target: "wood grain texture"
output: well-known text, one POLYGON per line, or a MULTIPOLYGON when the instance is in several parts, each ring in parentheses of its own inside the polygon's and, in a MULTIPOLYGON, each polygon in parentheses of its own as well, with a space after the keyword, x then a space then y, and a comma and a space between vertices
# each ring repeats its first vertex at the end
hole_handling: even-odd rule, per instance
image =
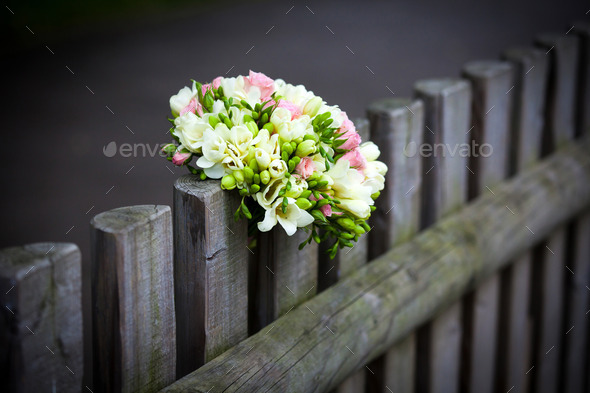
MULTIPOLYGON (((564 333, 562 324, 553 323, 563 317, 564 287, 563 277, 566 271, 566 250, 568 241, 566 228, 561 228, 549 237, 541 255, 542 261, 538 266, 542 279, 540 292, 542 296, 536 315, 537 328, 535 348, 535 361, 539 366, 534 375, 535 380, 533 386, 539 393, 556 391, 562 389, 560 367, 563 352, 562 337, 564 333), (545 352, 554 346, 549 355, 545 352)), ((545 125, 543 137, 544 142, 542 154, 548 154, 570 142, 576 136, 576 118, 577 74, 579 58, 579 39, 574 35, 546 34, 537 38, 537 44, 547 50, 549 58, 549 73, 545 125)))
MULTIPOLYGON (((532 318, 530 311, 531 277, 534 252, 528 252, 517 258, 513 265, 508 267, 504 275, 503 290, 501 294, 501 308, 502 322, 499 333, 500 339, 496 392, 504 392, 513 387, 516 391, 524 392, 528 391, 530 374, 526 374, 532 364, 531 354, 532 318)), ((514 87, 509 94, 513 94, 514 106, 512 121, 512 149, 510 174, 518 173, 537 163, 540 157, 544 117, 548 64, 548 58, 544 51, 531 48, 514 48, 505 52, 504 58, 511 63, 515 70, 514 87)))
MULTIPOLYGON (((513 86, 513 68, 509 63, 498 61, 477 61, 466 64, 463 69, 463 75, 471 81, 473 90, 472 113, 473 128, 469 135, 474 146, 481 146, 470 153, 470 168, 476 174, 469 176, 469 197, 473 198, 484 193, 493 193, 492 189, 507 176, 509 171, 510 133, 513 96, 508 93, 513 86), (491 146, 484 153, 483 145, 491 146)), ((471 392, 492 393, 494 389, 498 318, 500 294, 500 274, 491 277, 464 300, 464 330, 469 333, 464 336, 464 347, 468 357, 465 361, 470 363, 467 367, 463 367, 464 376, 463 381, 471 392)))
POLYGON ((117 208, 97 215, 91 220, 92 290, 93 321, 93 392, 155 392, 175 380, 176 366, 176 352, 173 278, 171 212, 168 206, 145 205, 117 208))
POLYGON ((194 370, 247 337, 248 331, 248 255, 252 253, 247 247, 247 220, 234 221, 233 215, 242 201, 237 193, 226 192, 220 188, 218 180, 201 181, 197 176, 186 175, 178 178, 174 186, 174 275, 177 324, 177 376, 180 377, 194 370))
MULTIPOLYGON (((424 143, 432 147, 432 152, 423 159, 423 182, 421 224, 424 229, 438 220, 462 207, 467 199, 468 162, 466 156, 458 153, 460 145, 466 145, 470 131, 472 91, 468 82, 460 79, 436 79, 417 82, 415 86, 417 97, 424 101, 425 119, 424 143)), ((456 392, 459 386, 461 338, 462 337, 461 318, 461 303, 452 305, 440 315, 418 332, 418 347, 424 349, 417 352, 417 362, 416 387, 418 392, 456 392)))
MULTIPOLYGON (((422 159, 418 151, 422 142, 424 126, 424 109, 421 101, 406 99, 388 99, 376 102, 369 106, 368 111, 371 127, 372 140, 380 147, 381 153, 380 159, 388 166, 386 181, 387 186, 376 203, 378 208, 373 217, 370 241, 370 257, 375 258, 395 246, 409 240, 418 231, 420 224, 420 207, 422 159)), ((414 392, 416 340, 415 335, 411 334, 386 353, 379 368, 383 375, 379 379, 379 391, 390 390, 397 392, 414 392)))
POLYGON ((511 260, 588 206, 590 199, 590 158, 587 154, 590 140, 586 139, 580 143, 568 147, 528 171, 496 187, 495 196, 485 194, 459 212, 443 219, 411 240, 395 248, 276 321, 272 330, 266 329, 247 339, 196 371, 163 390, 169 392, 324 392, 336 386, 359 366, 385 352, 391 345, 439 312, 457 301, 464 293, 496 272, 511 260), (506 209, 506 205, 516 206, 521 213, 517 218, 506 209), (526 229, 525 224, 534 230, 535 236, 526 229))
POLYGON ((78 247, 73 244, 63 243, 37 243, 20 247, 13 247, 0 250, 0 303, 2 307, 0 325, 0 373, 5 392, 63 391, 72 392, 81 390, 83 370, 81 284, 81 256, 78 247))
POLYGON ((577 134, 580 135, 590 132, 590 22, 579 21, 574 24, 573 32, 579 37, 580 44, 578 78, 578 95, 577 99, 578 105, 577 130, 577 134))
POLYGON ((567 270, 563 273, 567 276, 566 286, 567 306, 565 343, 565 367, 563 367, 564 377, 564 384, 563 391, 569 393, 581 393, 585 391, 585 368, 587 357, 586 350, 588 343, 588 332, 590 326, 587 313, 590 302, 590 292, 587 288, 590 282, 590 212, 587 211, 577 219, 572 228, 573 238, 573 249, 571 254, 573 258, 567 262, 567 270))
POLYGON ((548 153, 574 139, 576 126, 575 114, 577 91, 577 73, 579 57, 579 38, 574 35, 552 34, 544 34, 536 38, 536 43, 545 50, 550 59, 548 93, 547 97, 546 140, 544 146, 545 153, 548 153))

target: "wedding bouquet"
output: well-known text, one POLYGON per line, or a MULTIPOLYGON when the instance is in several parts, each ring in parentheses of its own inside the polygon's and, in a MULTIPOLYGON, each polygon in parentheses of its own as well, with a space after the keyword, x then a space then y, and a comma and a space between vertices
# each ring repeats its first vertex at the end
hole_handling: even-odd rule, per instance
POLYGON ((362 143, 353 123, 337 106, 331 106, 301 85, 295 86, 278 79, 274 80, 263 74, 250 71, 249 75, 229 78, 217 77, 210 83, 202 84, 193 80, 192 87, 184 87, 170 99, 173 127, 169 130, 176 142, 166 145, 163 149, 175 165, 184 165, 201 179, 220 179, 220 188, 237 193, 242 197, 241 205, 235 213, 236 220, 245 217, 249 220, 251 229, 266 232, 279 223, 290 237, 299 228, 305 228, 309 235, 300 248, 313 241, 320 242, 332 237, 335 241, 328 251, 333 258, 340 247, 351 247, 360 235, 370 230, 367 220, 374 209, 374 201, 384 186, 385 164, 377 160, 380 153, 378 147, 370 141, 362 143), (196 159, 196 166, 190 165, 192 158, 196 159))

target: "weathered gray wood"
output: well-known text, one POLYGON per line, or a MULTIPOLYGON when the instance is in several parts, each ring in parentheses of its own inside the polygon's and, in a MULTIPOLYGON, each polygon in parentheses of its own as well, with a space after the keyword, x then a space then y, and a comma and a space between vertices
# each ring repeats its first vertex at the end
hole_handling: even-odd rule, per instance
MULTIPOLYGON (((381 153, 380 159, 389 167, 386 177, 386 186, 377 202, 377 209, 373 216, 370 244, 370 257, 375 258, 391 248, 408 240, 418 231, 420 224, 420 205, 422 160, 418 150, 422 142, 424 126, 424 109, 421 101, 406 99, 388 99, 373 103, 368 109, 372 140, 380 147, 381 153)), ((379 391, 391 390, 397 392, 414 392, 416 339, 413 333, 385 354, 378 371, 384 373, 379 379, 379 391)))
POLYGON ((590 274, 590 212, 586 212, 576 222, 573 227, 574 238, 571 265, 568 261, 565 274, 568 279, 567 291, 568 311, 566 318, 565 353, 564 382, 563 391, 569 393, 584 393, 585 366, 589 324, 587 312, 590 302, 590 291, 585 287, 589 284, 590 274))
POLYGON ((169 392, 259 392, 322 392, 334 387, 362 363, 373 359, 434 315, 457 301, 466 291, 484 280, 590 204, 590 140, 586 139, 581 143, 567 147, 538 165, 496 188, 495 195, 485 194, 459 212, 444 219, 411 240, 391 250, 275 322, 272 330, 266 329, 247 339, 193 373, 163 390, 169 392), (516 206, 521 213, 516 218, 506 209, 505 205, 516 206), (533 236, 524 225, 535 231, 533 236))
MULTIPOLYGON (((492 189, 507 176, 508 170, 510 145, 509 140, 512 109, 512 96, 507 94, 513 85, 513 69, 509 63, 498 61, 477 61, 466 64, 463 69, 464 76, 472 81, 473 93, 472 116, 473 129, 469 134, 475 149, 471 152, 470 163, 471 170, 476 173, 469 177, 470 199, 487 192, 493 193, 492 189), (483 145, 489 145, 489 149, 483 150, 483 145)), ((469 344, 469 360, 470 364, 467 368, 464 381, 469 387, 469 391, 487 393, 491 393, 494 388, 498 317, 500 289, 500 276, 498 274, 491 277, 466 298, 464 304, 465 315, 464 323, 470 325, 465 328, 470 334, 464 338, 469 344)))
POLYGON ((548 131, 544 134, 547 138, 544 149, 546 153, 550 152, 574 138, 575 134, 575 120, 576 98, 577 93, 576 76, 578 65, 578 51, 579 39, 574 35, 554 34, 546 34, 538 37, 535 42, 545 49, 547 54, 550 58, 550 77, 548 87, 549 91, 547 103, 547 119, 546 126, 548 131))
POLYGON ((180 377, 192 371, 247 337, 248 329, 248 255, 252 253, 247 247, 247 220, 234 221, 233 215, 242 201, 238 194, 221 190, 218 180, 200 181, 197 176, 185 175, 177 180, 174 187, 174 275, 177 324, 177 376, 180 377))
MULTIPOLYGON (((534 165, 540 158, 546 92, 548 59, 544 51, 530 48, 515 48, 505 52, 504 57, 513 65, 515 72, 514 87, 510 92, 514 98, 514 110, 512 118, 512 142, 511 173, 518 173, 534 165)), ((531 366, 531 354, 532 321, 529 308, 531 285, 531 274, 533 253, 529 252, 519 257, 507 270, 506 280, 502 294, 501 306, 504 323, 498 335, 503 339, 499 348, 500 354, 506 354, 505 360, 498 363, 499 369, 498 388, 507 391, 513 386, 521 392, 528 392, 529 376, 527 372, 531 366)))
MULTIPOLYGON (((431 155, 425 157, 423 163, 422 226, 427 227, 444 216, 461 208, 466 201, 467 191, 468 162, 460 147, 468 144, 471 118, 470 114, 472 93, 468 82, 460 79, 436 79, 417 82, 415 86, 417 96, 424 101, 425 117, 424 143, 433 147, 431 155)), ((436 318, 419 333, 418 340, 424 340, 425 344, 420 346, 427 350, 418 352, 418 374, 417 380, 422 385, 418 386, 419 391, 442 392, 454 392, 458 390, 460 366, 460 355, 462 331, 461 326, 461 305, 458 303, 451 306, 436 318)))
POLYGON ((580 41, 579 66, 579 71, 578 75, 579 79, 578 84, 578 124, 578 135, 590 132, 590 23, 579 21, 574 24, 574 33, 578 35, 580 41))
POLYGON ((288 236, 282 227, 277 226, 269 232, 260 234, 257 252, 259 256, 257 292, 258 318, 259 327, 262 328, 268 325, 281 316, 289 312, 298 305, 311 298, 317 293, 318 259, 318 249, 317 244, 313 242, 302 249, 298 251, 298 245, 307 238, 308 234, 302 230, 298 230, 293 236, 288 236))
POLYGON ((74 244, 62 243, 38 243, 19 247, 6 248, 0 251, 0 302, 2 306, 2 317, 0 321, 0 374, 5 392, 62 391, 80 391, 82 387, 83 364, 82 335, 81 276, 81 258, 79 249, 74 244))
MULTIPOLYGON (((561 320, 563 313, 564 286, 563 278, 566 271, 565 262, 566 258, 565 249, 567 242, 565 228, 561 228, 550 236, 541 257, 542 261, 540 265, 542 281, 540 314, 536 317, 539 324, 540 333, 536 335, 540 339, 536 344, 536 361, 539 365, 534 375, 537 392, 553 392, 561 388, 559 378, 559 367, 563 350, 562 345, 556 345, 564 333, 561 325, 554 321, 561 320), (550 356, 545 352, 554 346, 550 356)), ((578 47, 579 41, 577 36, 560 34, 552 35, 548 34, 539 37, 536 42, 545 48, 549 57, 549 75, 543 153, 548 154, 572 140, 576 133, 575 115, 577 91, 578 47)))
POLYGON ((173 278, 171 212, 168 206, 144 205, 114 209, 97 215, 91 221, 93 333, 93 392, 154 392, 174 381, 176 369, 176 352, 173 278))

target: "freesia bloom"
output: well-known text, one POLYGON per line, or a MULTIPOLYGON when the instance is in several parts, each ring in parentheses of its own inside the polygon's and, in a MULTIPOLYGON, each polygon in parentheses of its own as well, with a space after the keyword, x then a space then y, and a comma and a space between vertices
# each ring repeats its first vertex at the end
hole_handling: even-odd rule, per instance
POLYGON ((284 229, 288 236, 292 236, 296 231, 298 227, 304 227, 312 223, 314 220, 313 216, 306 211, 298 207, 295 203, 295 199, 291 198, 287 198, 288 202, 286 213, 283 213, 282 208, 283 198, 278 198, 270 207, 270 208, 266 210, 264 220, 258 223, 258 229, 262 232, 266 232, 272 229, 278 222, 284 229))
POLYGON ((265 74, 261 73, 254 72, 250 70, 249 75, 246 79, 248 84, 251 86, 259 87, 258 88, 260 91, 260 95, 262 99, 270 97, 274 91, 274 80, 266 76, 265 74))
POLYGON ((212 81, 212 85, 214 89, 218 89, 221 85, 221 82, 223 78, 220 76, 219 76, 212 81))
MULTIPOLYGON (((361 141, 361 138, 354 128, 353 128, 339 135, 339 139, 346 139, 346 141, 338 148, 345 150, 351 150, 356 149, 359 145, 361 141)), ((342 130, 342 128, 339 129, 342 130)))
POLYGON ((303 179, 306 179, 310 177, 316 169, 314 162, 312 158, 308 156, 302 158, 295 168, 295 172, 300 175, 303 179))
POLYGON ((183 165, 185 161, 191 157, 191 153, 185 152, 187 153, 176 152, 172 158, 172 160, 173 164, 179 166, 183 165))
POLYGON ((301 111, 298 106, 291 102, 286 100, 279 100, 278 107, 279 108, 284 108, 288 110, 291 114, 291 120, 298 118, 302 114, 301 111))
POLYGON ((194 82, 192 89, 188 87, 185 87, 179 90, 178 94, 172 96, 169 101, 171 109, 172 114, 177 117, 183 109, 189 105, 190 101, 196 97, 197 93, 196 88, 194 82))
POLYGON ((365 168, 367 161, 365 157, 361 153, 359 149, 355 149, 346 153, 342 156, 340 160, 346 160, 350 162, 350 166, 355 168, 358 170, 362 170, 365 168))

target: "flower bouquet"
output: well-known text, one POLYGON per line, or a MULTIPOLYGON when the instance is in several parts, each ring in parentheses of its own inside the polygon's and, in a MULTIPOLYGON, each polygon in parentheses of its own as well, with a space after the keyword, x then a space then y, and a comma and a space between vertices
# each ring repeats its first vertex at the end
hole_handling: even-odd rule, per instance
POLYGON ((240 194, 242 201, 235 215, 236 220, 245 217, 250 221, 249 231, 252 236, 256 230, 265 232, 280 224, 290 237, 300 228, 304 228, 310 235, 300 246, 300 249, 312 241, 319 242, 329 239, 335 242, 327 249, 332 258, 340 247, 350 247, 364 233, 370 230, 367 220, 374 209, 374 202, 383 188, 387 166, 378 160, 379 148, 371 142, 362 143, 353 123, 337 106, 331 106, 301 85, 295 86, 278 79, 274 80, 260 73, 250 71, 249 75, 229 78, 217 77, 210 83, 204 84, 194 81, 169 99, 173 117, 170 132, 176 142, 166 145, 163 150, 175 165, 183 165, 202 179, 220 179, 220 188, 240 194), (189 164, 193 158, 197 165, 189 164))

